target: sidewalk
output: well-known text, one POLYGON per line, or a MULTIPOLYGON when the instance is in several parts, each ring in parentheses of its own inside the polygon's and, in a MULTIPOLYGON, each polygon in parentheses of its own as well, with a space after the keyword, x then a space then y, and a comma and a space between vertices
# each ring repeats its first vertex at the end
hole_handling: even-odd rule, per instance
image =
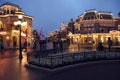
POLYGON ((27 75, 30 73, 27 72, 25 67, 24 66, 27 61, 25 53, 23 51, 23 58, 21 61, 19 58, 19 50, 17 50, 9 49, 8 51, 8 49, 2 54, 0 51, 0 80, 28 80, 30 79, 26 76, 25 77, 25 73, 27 75))
MULTIPOLYGON (((7 49, 3 52, 0 52, 0 60, 1 58, 5 58, 18 57, 19 55, 19 49, 7 49)), ((25 55, 26 55, 26 52, 22 51, 22 54, 25 55)))

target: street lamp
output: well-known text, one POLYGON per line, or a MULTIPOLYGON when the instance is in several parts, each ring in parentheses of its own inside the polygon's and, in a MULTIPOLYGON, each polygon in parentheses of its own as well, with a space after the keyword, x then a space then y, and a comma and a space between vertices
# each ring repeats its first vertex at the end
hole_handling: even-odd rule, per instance
POLYGON ((23 22, 22 23, 23 15, 18 15, 18 21, 14 22, 14 25, 17 25, 19 28, 20 33, 19 34, 19 59, 22 59, 23 58, 22 53, 21 38, 21 29, 22 25, 26 24, 23 22))

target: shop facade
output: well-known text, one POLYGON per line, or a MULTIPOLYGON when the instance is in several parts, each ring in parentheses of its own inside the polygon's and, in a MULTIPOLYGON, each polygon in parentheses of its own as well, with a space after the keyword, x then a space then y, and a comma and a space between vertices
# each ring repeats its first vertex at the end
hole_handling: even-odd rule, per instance
POLYGON ((87 11, 83 13, 84 14, 79 17, 78 18, 75 23, 75 32, 76 30, 75 34, 71 34, 70 37, 70 38, 73 42, 74 43, 87 44, 92 45, 96 45, 100 42, 101 42, 106 45, 107 43, 108 37, 110 37, 113 41, 114 43, 118 41, 119 43, 120 41, 120 30, 119 32, 120 19, 118 18, 116 19, 112 13, 108 12, 99 12, 95 10, 89 10, 91 11, 87 11))
POLYGON ((30 43, 32 43, 32 35, 31 37, 32 33, 32 29, 33 31, 32 25, 33 17, 31 16, 29 16, 22 11, 20 7, 14 4, 10 3, 5 3, 1 5, 0 8, 0 37, 1 35, 0 39, 4 44, 6 48, 14 48, 14 47, 18 48, 20 44, 19 43, 19 39, 20 41, 19 36, 20 32, 20 28, 21 26, 21 32, 22 30, 21 35, 22 45, 25 41, 26 40, 30 43), (19 26, 14 24, 15 22, 19 20, 18 17, 20 15, 24 16, 23 17, 22 22, 26 22, 26 24, 24 25, 19 25, 19 26))

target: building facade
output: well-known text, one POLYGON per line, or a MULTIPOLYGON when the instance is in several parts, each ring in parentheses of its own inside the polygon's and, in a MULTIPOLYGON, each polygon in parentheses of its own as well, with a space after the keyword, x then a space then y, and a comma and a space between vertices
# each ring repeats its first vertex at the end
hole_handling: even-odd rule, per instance
POLYGON ((24 13, 20 7, 14 4, 10 3, 7 2, 7 3, 2 4, 0 7, 0 42, 3 42, 6 48, 10 48, 19 47, 19 39, 20 41, 19 37, 20 31, 20 26, 21 28, 22 33, 21 31, 21 36, 22 44, 23 44, 26 39, 30 44, 32 42, 32 38, 31 34, 32 36, 32 29, 33 31, 32 26, 33 17, 28 15, 24 13), (20 15, 24 16, 23 17, 22 21, 26 22, 28 24, 24 25, 18 26, 14 24, 15 22, 19 20, 18 17, 20 15))
POLYGON ((73 42, 80 42, 82 44, 90 44, 88 43, 93 44, 93 43, 97 44, 99 42, 105 43, 106 45, 109 36, 110 37, 111 37, 114 42, 117 41, 119 41, 120 43, 120 34, 119 34, 120 32, 118 31, 119 25, 118 25, 120 20, 115 18, 113 14, 109 12, 98 12, 95 10, 91 10, 84 12, 83 15, 82 15, 76 19, 75 26, 74 24, 75 28, 75 34, 73 34, 70 36, 73 40, 73 42))

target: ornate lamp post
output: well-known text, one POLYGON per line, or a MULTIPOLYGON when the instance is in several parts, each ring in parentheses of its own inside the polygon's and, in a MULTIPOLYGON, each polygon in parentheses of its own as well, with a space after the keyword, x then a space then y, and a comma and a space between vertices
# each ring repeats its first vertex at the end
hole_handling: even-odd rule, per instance
POLYGON ((22 25, 23 25, 27 24, 21 20, 23 20, 23 15, 18 15, 18 21, 14 22, 14 25, 17 25, 19 28, 20 33, 19 34, 19 59, 22 59, 23 58, 22 53, 21 38, 21 29, 22 25))

